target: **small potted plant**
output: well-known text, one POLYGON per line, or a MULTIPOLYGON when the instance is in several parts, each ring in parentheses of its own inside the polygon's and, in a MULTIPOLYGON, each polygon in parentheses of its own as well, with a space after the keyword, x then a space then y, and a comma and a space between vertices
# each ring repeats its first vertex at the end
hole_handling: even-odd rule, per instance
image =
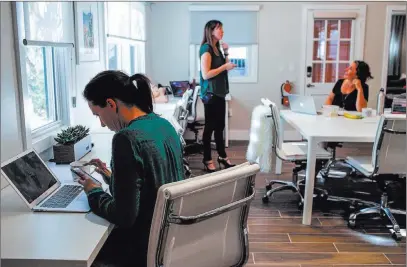
POLYGON ((54 140, 58 143, 53 146, 54 161, 58 164, 68 164, 81 158, 85 155, 90 152, 92 147, 91 140, 89 133, 89 128, 81 125, 70 127, 61 131, 54 140))

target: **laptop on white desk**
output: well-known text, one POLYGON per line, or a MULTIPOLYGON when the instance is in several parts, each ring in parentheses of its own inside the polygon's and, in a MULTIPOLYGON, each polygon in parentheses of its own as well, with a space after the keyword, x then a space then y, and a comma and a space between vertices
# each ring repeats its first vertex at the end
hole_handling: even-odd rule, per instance
POLYGON ((21 198, 32 211, 59 212, 89 212, 90 208, 88 202, 87 197, 81 184, 75 183, 61 183, 59 179, 54 175, 45 163, 32 148, 1 164, 1 173, 7 180, 21 198))
POLYGON ((318 113, 315 104, 314 99, 312 96, 292 95, 288 95, 290 106, 291 111, 298 113, 310 114, 311 115, 317 115, 318 113))

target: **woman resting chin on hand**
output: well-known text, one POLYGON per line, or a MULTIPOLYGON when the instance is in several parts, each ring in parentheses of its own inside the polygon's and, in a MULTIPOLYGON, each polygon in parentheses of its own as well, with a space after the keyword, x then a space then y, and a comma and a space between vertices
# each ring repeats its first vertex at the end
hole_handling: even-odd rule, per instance
POLYGON ((363 61, 354 61, 345 69, 344 78, 337 81, 332 91, 326 100, 324 105, 336 105, 348 111, 356 111, 361 112, 363 108, 366 108, 367 106, 369 94, 369 86, 365 83, 369 79, 373 79, 370 72, 370 68, 368 64, 363 61))

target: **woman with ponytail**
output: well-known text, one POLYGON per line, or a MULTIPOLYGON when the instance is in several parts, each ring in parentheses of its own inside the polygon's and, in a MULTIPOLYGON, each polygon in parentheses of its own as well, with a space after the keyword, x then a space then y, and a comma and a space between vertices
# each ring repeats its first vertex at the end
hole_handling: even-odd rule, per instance
POLYGON ((170 123, 153 112, 152 94, 149 79, 141 74, 136 74, 130 77, 121 71, 105 71, 96 75, 86 86, 83 93, 93 114, 99 118, 102 126, 106 127, 115 132, 112 142, 111 172, 107 169, 105 164, 98 159, 91 160, 90 164, 96 165, 96 171, 102 175, 109 186, 111 194, 104 192, 101 187, 90 179, 82 176, 79 181, 84 187, 92 212, 116 225, 95 261, 97 266, 97 262, 117 266, 146 266, 146 261, 150 228, 158 190, 161 185, 184 179, 181 143, 175 130, 170 123))

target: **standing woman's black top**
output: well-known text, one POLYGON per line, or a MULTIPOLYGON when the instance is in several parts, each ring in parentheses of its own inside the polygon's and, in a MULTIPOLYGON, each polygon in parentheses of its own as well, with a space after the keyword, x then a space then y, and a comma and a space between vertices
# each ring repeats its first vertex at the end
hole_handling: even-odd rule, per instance
MULTIPOLYGON (((349 94, 344 94, 341 92, 341 88, 344 81, 344 79, 339 79, 336 83, 332 91, 335 95, 333 100, 332 105, 336 105, 348 111, 357 111, 356 104, 358 91, 356 89, 349 94)), ((369 88, 367 84, 366 83, 362 83, 364 97, 368 102, 369 92, 369 88)))

